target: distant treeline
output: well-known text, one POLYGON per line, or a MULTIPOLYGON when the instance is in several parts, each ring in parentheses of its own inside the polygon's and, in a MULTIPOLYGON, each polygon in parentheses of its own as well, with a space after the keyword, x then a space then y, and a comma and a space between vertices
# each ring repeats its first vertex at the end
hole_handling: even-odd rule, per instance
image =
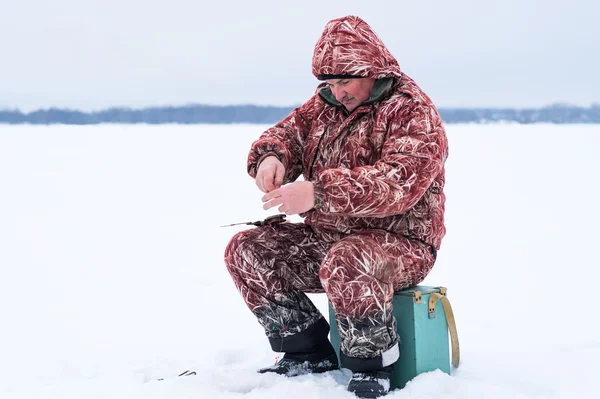
MULTIPOLYGON (((182 124, 219 124, 242 123, 271 124, 279 121, 289 114, 293 107, 286 107, 243 105, 222 106, 206 105, 190 105, 186 106, 153 107, 141 109, 115 108, 94 112, 85 112, 74 110, 52 108, 25 113, 15 110, 0 110, 0 123, 17 124, 68 124, 81 125, 107 123, 130 124, 136 123, 159 124, 173 123, 182 124)), ((533 109, 488 108, 441 108, 440 112, 445 123, 491 123, 501 121, 510 121, 524 124, 537 123, 600 123, 600 103, 587 108, 561 104, 533 109)))

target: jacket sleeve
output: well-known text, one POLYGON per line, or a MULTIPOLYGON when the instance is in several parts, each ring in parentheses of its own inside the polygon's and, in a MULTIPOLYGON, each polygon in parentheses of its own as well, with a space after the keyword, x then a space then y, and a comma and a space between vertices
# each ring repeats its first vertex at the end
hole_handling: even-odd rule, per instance
POLYGON ((388 123, 387 137, 383 146, 380 160, 371 165, 349 169, 339 168, 326 170, 320 173, 315 184, 315 197, 316 208, 323 212, 355 217, 383 217, 404 213, 416 204, 422 197, 443 167, 448 154, 447 138, 439 115, 434 106, 416 102, 407 102, 388 123))
POLYGON ((314 105, 318 98, 314 96, 300 107, 296 108, 285 118, 274 126, 268 129, 253 143, 249 152, 247 164, 248 174, 255 179, 258 167, 262 161, 269 156, 276 156, 283 164, 285 168, 284 184, 295 181, 300 175, 303 169, 302 165, 303 147, 307 136, 310 130, 312 122, 314 105))

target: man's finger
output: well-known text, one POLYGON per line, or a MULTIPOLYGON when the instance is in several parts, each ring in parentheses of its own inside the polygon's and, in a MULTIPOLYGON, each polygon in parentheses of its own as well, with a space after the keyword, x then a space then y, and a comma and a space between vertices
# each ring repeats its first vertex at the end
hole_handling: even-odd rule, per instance
POLYGON ((283 179, 284 177, 285 171, 284 167, 280 166, 276 169, 275 181, 275 185, 276 187, 280 187, 283 183, 283 179))
POLYGON ((266 202, 274 198, 281 197, 282 197, 282 195, 281 191, 278 190, 280 189, 275 189, 277 190, 273 190, 267 193, 262 197, 262 201, 265 202, 266 202))
POLYGON ((263 205, 263 209, 266 210, 267 210, 276 206, 277 206, 281 205, 280 210, 283 206, 284 208, 283 202, 283 198, 281 197, 277 197, 267 202, 263 205))
POLYGON ((267 193, 271 191, 275 188, 273 184, 273 179, 272 175, 270 175, 266 174, 264 180, 265 184, 264 185, 267 193))

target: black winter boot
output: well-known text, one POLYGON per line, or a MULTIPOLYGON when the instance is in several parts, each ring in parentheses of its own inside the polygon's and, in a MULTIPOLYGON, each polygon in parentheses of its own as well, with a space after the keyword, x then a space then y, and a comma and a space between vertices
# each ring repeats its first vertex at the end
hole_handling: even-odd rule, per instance
POLYGON ((379 370, 359 372, 354 372, 352 377, 348 385, 348 391, 355 393, 356 396, 360 398, 377 398, 388 394, 390 387, 390 381, 393 370, 393 366, 388 366, 379 370))
POLYGON ((321 348, 316 348, 314 352, 306 353, 285 353, 282 359, 272 366, 264 368, 258 370, 259 373, 266 373, 271 372, 290 377, 313 373, 322 373, 339 369, 338 359, 331 343, 327 340, 321 348))

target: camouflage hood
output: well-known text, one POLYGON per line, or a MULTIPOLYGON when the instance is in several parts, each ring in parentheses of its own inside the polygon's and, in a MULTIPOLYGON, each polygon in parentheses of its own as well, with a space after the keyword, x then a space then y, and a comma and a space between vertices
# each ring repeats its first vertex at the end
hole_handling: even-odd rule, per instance
POLYGON ((388 78, 401 77, 401 72, 398 62, 385 46, 381 40, 366 22, 355 16, 347 16, 329 21, 315 47, 312 65, 313 74, 320 80, 324 80, 339 77, 368 77, 378 79, 388 77, 388 78))

